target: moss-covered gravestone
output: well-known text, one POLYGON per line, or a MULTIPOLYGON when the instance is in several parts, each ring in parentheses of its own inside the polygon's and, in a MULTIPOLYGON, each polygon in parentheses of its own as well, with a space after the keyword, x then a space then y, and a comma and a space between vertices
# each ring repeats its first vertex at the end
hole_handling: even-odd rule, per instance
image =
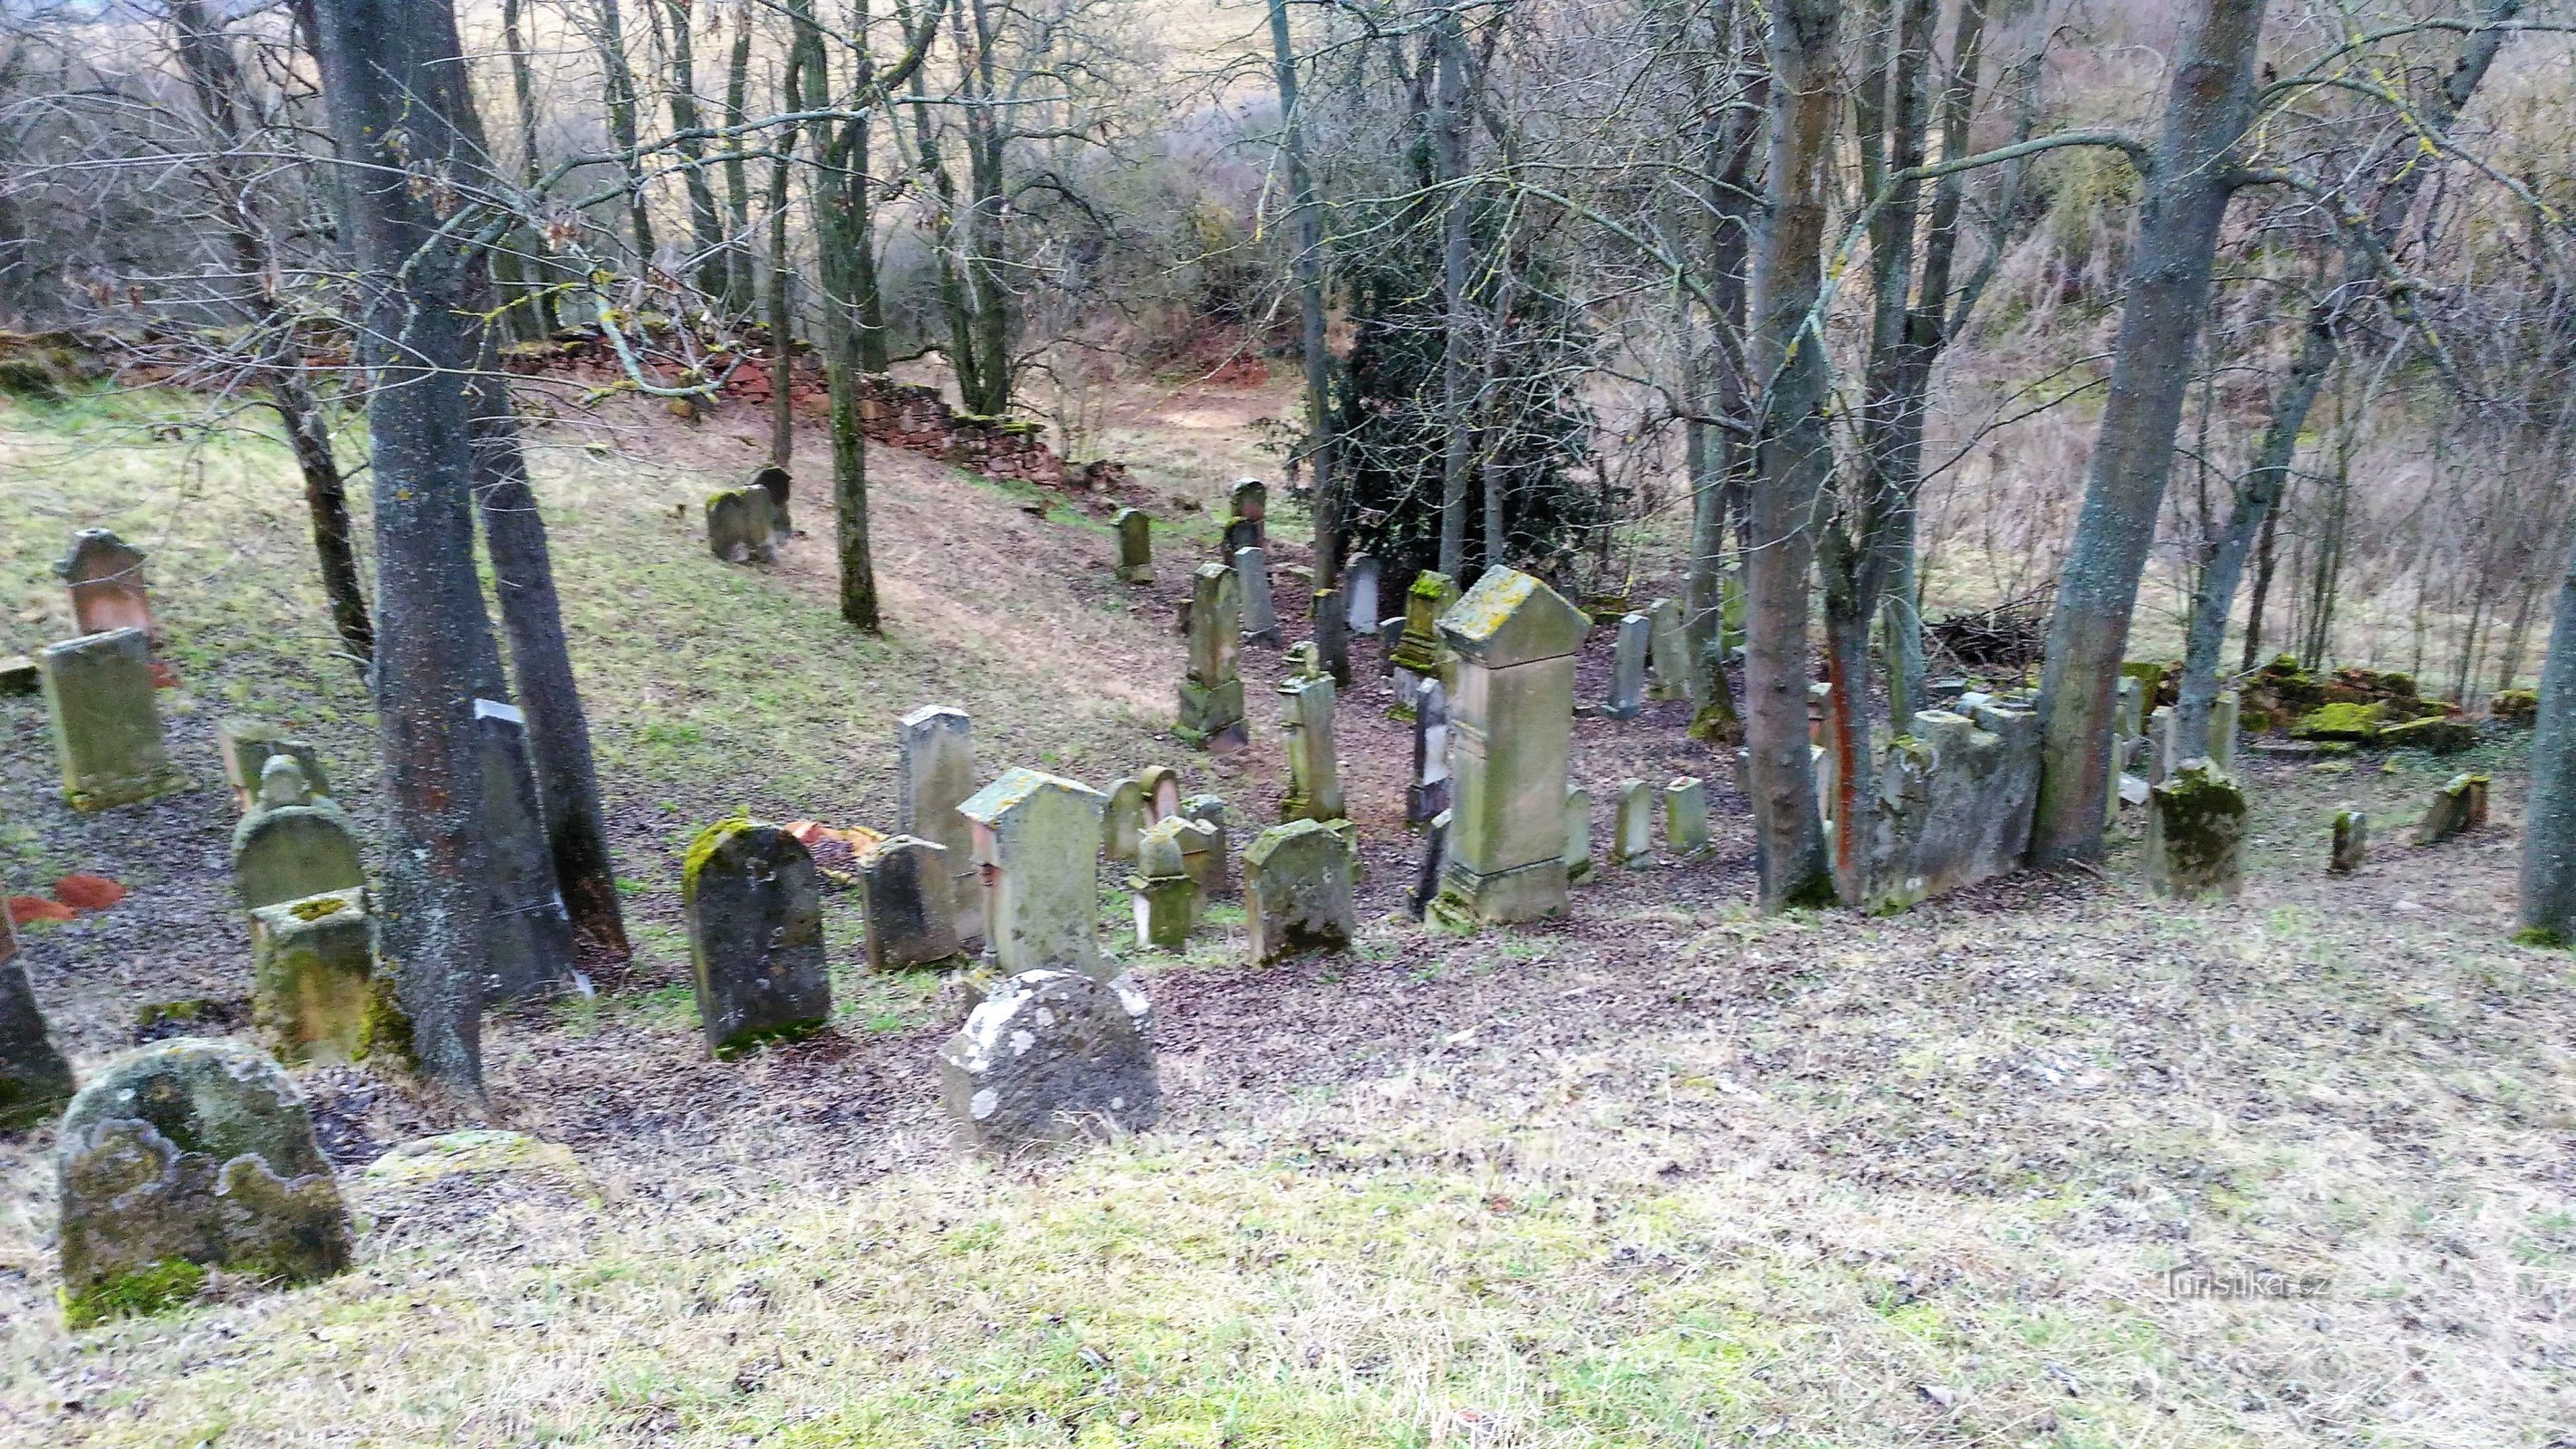
POLYGON ((881 842, 858 860, 865 924, 867 961, 872 970, 884 971, 911 968, 950 960, 960 954, 961 947, 944 906, 951 879, 945 847, 903 834, 881 842))
POLYGON ((1189 648, 1186 674, 1179 687, 1179 705, 1174 734, 1187 743, 1224 753, 1246 744, 1243 685, 1238 670, 1242 600, 1241 584, 1235 570, 1212 562, 1194 572, 1188 636, 1189 648))
POLYGON ((1443 888, 1434 908, 1447 925, 1521 921, 1562 913, 1567 903, 1562 819, 1574 689, 1574 655, 1588 624, 1583 614, 1546 584, 1514 569, 1492 568, 1440 621, 1441 634, 1456 658, 1456 680, 1450 703, 1451 815, 1443 888))
POLYGON ((691 948, 696 999, 711 1054, 726 1059, 770 1040, 799 1037, 820 1029, 830 1017, 830 994, 822 927, 819 877, 807 848, 778 826, 736 818, 707 827, 691 844, 684 863, 683 904, 691 948))
POLYGON ((704 507, 709 551, 722 562, 740 564, 774 562, 776 533, 771 496, 764 488, 748 487, 720 491, 709 496, 704 507))
POLYGON ((2202 759, 2184 764, 2151 790, 2147 845, 2148 886, 2155 895, 2172 898, 2235 898, 2242 884, 2242 855, 2247 808, 2246 796, 2237 782, 2202 759))
POLYGON ((999 1156, 1152 1125, 1160 1116, 1149 1004, 1132 976, 1101 983, 1073 970, 1038 970, 1012 975, 983 1000, 942 1050, 943 1097, 965 1146, 999 1156))
POLYGON ((1182 951, 1198 924, 1205 897, 1204 888, 1189 871, 1187 842, 1195 840, 1203 851, 1213 847, 1215 829, 1203 823, 1174 816, 1155 822, 1140 834, 1136 872, 1126 881, 1132 894, 1138 947, 1182 951))
POLYGON ((793 535, 789 512, 794 480, 788 469, 773 463, 756 469, 747 482, 746 488, 757 489, 766 495, 769 505, 772 536, 776 542, 785 542, 793 535))
POLYGON ((1150 584, 1156 581, 1152 560, 1151 517, 1140 509, 1125 507, 1118 510, 1112 519, 1119 549, 1115 573, 1119 581, 1131 584, 1150 584))
POLYGON ((293 1080, 266 1054, 230 1041, 180 1037, 122 1056, 80 1091, 64 1117, 57 1154, 62 1301, 67 1326, 77 1328, 124 1315, 158 1312, 189 1300, 214 1268, 292 1285, 328 1277, 347 1267, 351 1249, 350 1221, 293 1080))
POLYGON ((1389 652, 1388 663, 1394 679, 1395 703, 1391 712, 1398 718, 1410 718, 1417 682, 1425 678, 1446 680, 1449 655, 1439 629, 1439 619, 1458 602, 1459 592, 1451 577, 1428 569, 1418 574, 1407 591, 1401 633, 1389 652))
POLYGON ((986 884, 990 952, 1005 975, 1055 967, 1097 975, 1103 968, 1097 945, 1097 869, 1104 795, 1080 783, 1025 768, 1013 768, 958 807, 974 828, 975 854, 986 884))
POLYGON ((2488 776, 2464 773, 2454 777, 2435 793, 2416 829, 2417 845, 2438 844, 2483 825, 2487 817, 2488 776))
POLYGON ((2368 819, 2366 813, 2347 805, 2338 811, 2332 820, 2329 871, 2338 874, 2356 873, 2367 860, 2369 842, 2368 819))
POLYGON ((1244 856, 1247 925, 1254 961, 1267 963, 1309 950, 1347 951, 1356 929, 1350 849, 1339 834, 1315 820, 1298 820, 1263 831, 1244 856))
POLYGON ((363 887, 294 899, 253 910, 253 1017, 274 1052, 285 1062, 351 1061, 363 1058, 378 1041, 390 1000, 380 1000, 375 977, 375 929, 363 887))
POLYGON ((0 909, 0 1133, 19 1130, 47 1120, 74 1089, 71 1067, 53 1045, 18 954, 18 937, 5 909, 0 909))
POLYGON ((335 806, 317 803, 285 805, 256 810, 239 822, 234 831, 233 854, 237 890, 245 908, 252 910, 308 897, 362 887, 366 879, 357 836, 348 818, 335 806))
POLYGON ((1680 777, 1668 783, 1663 793, 1667 846, 1678 860, 1692 861, 1709 854, 1712 838, 1704 783, 1698 777, 1680 777))
POLYGON ((146 635, 138 628, 122 628, 49 645, 38 652, 38 663, 66 799, 75 809, 89 811, 142 801, 186 787, 186 780, 167 757, 155 693, 155 681, 146 635))

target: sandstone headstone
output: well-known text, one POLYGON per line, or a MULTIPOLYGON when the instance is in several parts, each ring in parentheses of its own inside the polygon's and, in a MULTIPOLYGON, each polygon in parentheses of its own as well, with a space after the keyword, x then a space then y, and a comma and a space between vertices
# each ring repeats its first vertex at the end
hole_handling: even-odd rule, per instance
POLYGON ((1646 612, 1651 628, 1650 650, 1654 683, 1653 694, 1656 699, 1697 701, 1704 692, 1701 666, 1688 637, 1684 611, 1677 601, 1667 598, 1653 600, 1646 612))
POLYGON ((1435 904, 1448 924, 1521 921, 1562 912, 1567 902, 1564 866, 1563 806, 1572 718, 1575 652, 1588 622, 1572 604, 1530 574, 1492 567, 1441 621, 1441 634, 1456 658, 1456 685, 1451 705, 1452 826, 1442 895, 1435 904))
POLYGON ((12 1132, 45 1122, 74 1091, 74 1078, 69 1064, 53 1045, 18 954, 17 936, 5 907, 0 907, 0 1132, 12 1132))
POLYGON ((2173 707, 2159 705, 2151 712, 2148 720, 2150 764, 2147 775, 2151 787, 2162 783, 2181 762, 2177 756, 2176 713, 2173 707))
POLYGON ((1642 712, 1652 626, 1651 621, 1646 615, 1631 612, 1620 620, 1614 648, 1612 678, 1608 699, 1602 711, 1606 717, 1617 720, 1634 719, 1642 712))
POLYGON ((2366 863, 2368 852, 2368 818, 2365 812, 2346 806, 2335 814, 2332 824, 2332 842, 2329 866, 2330 872, 2340 874, 2355 873, 2366 863))
POLYGON ((1439 620, 1459 601, 1457 586, 1447 575, 1427 570, 1418 575, 1407 592, 1401 635, 1390 650, 1389 661, 1395 684, 1396 716, 1402 718, 1415 702, 1417 682, 1424 679, 1446 680, 1450 654, 1439 628, 1439 620))
POLYGON ((283 755, 294 757, 313 793, 326 797, 332 793, 315 748, 306 741, 288 738, 276 727, 254 720, 236 717, 219 721, 216 728, 217 745, 227 782, 233 791, 237 811, 246 812, 254 807, 265 764, 272 757, 283 755))
POLYGON ((2153 894, 2174 898, 2235 898, 2241 886, 2246 800, 2240 785, 2203 759, 2181 764, 2168 779, 2151 790, 2147 854, 2148 885, 2153 894))
POLYGON ((254 910, 308 897, 364 887, 366 879, 359 843, 351 821, 333 805, 301 805, 259 810, 239 821, 233 835, 233 860, 237 890, 245 909, 254 910))
POLYGON ((1568 786, 1565 805, 1566 835, 1565 862, 1569 883, 1579 883, 1590 879, 1594 871, 1591 850, 1590 798, 1587 791, 1579 787, 1568 786))
POLYGON ((791 539, 790 503, 793 487, 792 474, 784 467, 772 463, 755 470, 746 486, 758 489, 766 495, 769 507, 773 542, 782 543, 791 539))
POLYGON ((1152 561, 1151 518, 1143 510, 1123 506, 1113 517, 1118 553, 1115 575, 1119 581, 1131 584, 1150 584, 1157 581, 1152 561))
POLYGON ((745 487, 720 491, 709 496, 704 505, 708 543, 711 553, 721 561, 735 564, 774 563, 777 528, 773 521, 771 498, 766 489, 745 487))
POLYGON ((985 882, 989 913, 988 951, 1006 976, 1041 969, 1066 969, 1096 976, 1104 971, 1097 944, 1098 887, 1097 868, 1104 795, 1077 782, 1026 768, 1013 768, 958 807, 973 827, 975 856, 985 882))
POLYGON ((1175 734, 1185 742, 1223 753, 1239 749, 1246 743, 1243 687, 1237 666, 1241 637, 1242 586, 1235 570, 1211 562, 1194 572, 1189 629, 1189 658, 1187 672, 1179 688, 1180 701, 1175 734))
POLYGON ((575 979, 575 937, 555 872, 522 712, 514 706, 479 698, 473 703, 483 790, 481 817, 492 912, 484 973, 484 997, 487 1005, 551 995, 575 979))
POLYGON ((1122 864, 1136 862, 1140 834, 1149 822, 1149 807, 1141 782, 1133 777, 1115 781, 1106 793, 1103 810, 1101 854, 1108 861, 1122 864))
POLYGON ((1232 892, 1231 861, 1232 824, 1229 807, 1222 798, 1214 795, 1199 795, 1186 798, 1181 804, 1180 817, 1207 825, 1212 832, 1212 843, 1203 851, 1193 850, 1190 839, 1183 840, 1185 855, 1205 890, 1212 895, 1223 895, 1232 892))
POLYGON ((1446 688, 1436 676, 1415 679, 1412 705, 1406 712, 1413 726, 1413 762, 1406 803, 1406 823, 1421 824, 1451 808, 1450 727, 1446 688))
POLYGON ((1624 869, 1641 869, 1653 864, 1652 834, 1655 797, 1645 781, 1631 778, 1620 783, 1614 825, 1614 860, 1624 869))
POLYGON ((683 867, 683 905, 691 949, 696 998, 709 1051, 722 1060, 771 1040, 801 1037, 823 1028, 830 1015, 830 996, 818 876, 807 848, 778 826, 736 818, 709 826, 690 844, 683 867))
POLYGON ((1216 829, 1204 823, 1175 816, 1157 821, 1140 835, 1137 871, 1126 882, 1132 891, 1138 947, 1182 951, 1198 923, 1204 899, 1203 886, 1190 872, 1186 842, 1195 842, 1200 855, 1215 850, 1216 829))
POLYGON ((1183 796, 1179 774, 1168 766, 1150 766, 1137 777, 1147 808, 1147 823, 1151 823, 1178 815, 1183 796))
POLYGON ((295 1085, 273 1060, 248 1046, 230 1041, 180 1038, 145 1047, 112 1063, 75 1096, 61 1126, 57 1155, 61 1295, 67 1327, 77 1329, 111 1318, 162 1311, 194 1298, 209 1269, 226 1269, 289 1284, 325 1279, 347 1267, 352 1247, 348 1216, 295 1085))
POLYGON ((1336 688, 1328 674, 1292 680, 1281 686, 1283 737, 1290 784, 1281 808, 1284 820, 1338 821, 1346 815, 1338 770, 1334 725, 1336 688))
POLYGON ((947 961, 962 953, 946 907, 953 876, 944 846, 900 833, 883 841, 858 859, 868 963, 872 970, 893 971, 947 961))
POLYGON ((1160 1117, 1150 1010, 1142 990, 1130 976, 1103 983, 1076 971, 1045 969, 1012 974, 982 1001, 941 1051, 944 1101, 965 1146, 1001 1157, 1026 1149, 1057 1146, 1108 1130, 1126 1132, 1147 1129, 1160 1117))
POLYGON ((38 652, 38 662, 66 799, 75 809, 87 811, 139 802, 186 787, 186 780, 167 757, 157 705, 153 671, 145 634, 139 628, 121 628, 46 646, 38 652))
POLYGON ((278 1057, 285 1062, 356 1061, 373 1049, 378 1023, 375 972, 375 928, 364 888, 349 888, 253 909, 253 1019, 278 1057))
POLYGON ((1352 555, 1345 567, 1343 592, 1346 616, 1350 630, 1356 634, 1367 634, 1376 631, 1383 616, 1381 612, 1381 588, 1382 566, 1375 556, 1365 553, 1352 555))
POLYGON ((130 628, 142 631, 148 643, 160 643, 161 635, 152 613, 144 575, 145 552, 125 543, 112 530, 84 529, 75 534, 71 551, 55 565, 55 571, 66 583, 76 627, 83 636, 130 628))
POLYGON ((2222 773, 2234 772, 2240 727, 2241 697, 2231 690, 2220 695, 2211 704, 2206 745, 2206 756, 2222 773))
POLYGON ((943 846, 951 880, 937 898, 960 942, 971 944, 985 937, 983 888, 974 863, 972 827, 956 808, 973 793, 975 768, 970 717, 964 710, 946 706, 923 706, 903 716, 898 723, 898 831, 943 846))
POLYGON ((1240 584, 1241 602, 1239 625, 1244 642, 1279 645, 1282 636, 1273 605, 1266 551, 1257 547, 1236 549, 1231 558, 1232 568, 1240 584))
POLYGON ((1351 852, 1337 833, 1311 819, 1299 819, 1264 831, 1245 852, 1246 919, 1254 959, 1265 964, 1308 950, 1347 951, 1356 928, 1351 852))
POLYGON ((1668 783, 1663 793, 1667 846, 1677 858, 1686 861, 1699 859, 1711 850, 1711 834, 1704 783, 1697 777, 1680 777, 1668 783))
POLYGON ((2418 845, 2438 844, 2484 824, 2487 777, 2463 773, 2455 776, 2434 794, 2417 828, 2416 839, 2418 845))

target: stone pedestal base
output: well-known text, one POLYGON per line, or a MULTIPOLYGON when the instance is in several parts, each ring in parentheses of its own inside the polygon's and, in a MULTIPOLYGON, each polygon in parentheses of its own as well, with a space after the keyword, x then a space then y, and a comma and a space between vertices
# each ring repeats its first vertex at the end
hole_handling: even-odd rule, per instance
POLYGON ((1444 871, 1441 893, 1430 905, 1430 914, 1440 925, 1459 930, 1471 930, 1480 923, 1511 923, 1563 915, 1569 904, 1568 883, 1563 860, 1552 859, 1496 874, 1479 876, 1464 869, 1452 859, 1444 871))
POLYGON ((1180 704, 1174 734, 1186 743, 1221 753, 1242 748, 1247 742, 1243 687, 1239 677, 1214 686, 1204 686, 1185 679, 1180 686, 1180 704))

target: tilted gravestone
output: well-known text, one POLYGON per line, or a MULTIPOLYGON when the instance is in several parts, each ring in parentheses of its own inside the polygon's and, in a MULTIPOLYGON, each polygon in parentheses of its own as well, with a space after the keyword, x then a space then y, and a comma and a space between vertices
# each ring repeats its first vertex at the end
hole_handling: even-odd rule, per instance
POLYGON ((1140 836, 1136 873, 1129 877, 1139 947, 1182 951, 1198 924, 1205 897, 1204 887, 1189 869, 1190 842, 1202 854, 1214 848, 1216 831, 1208 824, 1175 816, 1154 822, 1140 836))
POLYGON ((1636 718, 1641 712, 1644 699, 1652 621, 1645 615, 1631 612, 1623 616, 1619 624, 1614 646, 1612 680, 1603 713, 1608 718, 1625 721, 1636 718))
POLYGON ((1302 818, 1264 831, 1246 851, 1244 862, 1247 927, 1254 961, 1268 963, 1308 950, 1347 951, 1356 929, 1350 849, 1340 835, 1317 821, 1302 818))
POLYGON ((951 878, 937 898, 960 942, 970 944, 984 939, 984 895, 974 862, 972 827, 957 809, 975 790, 971 720, 966 711, 948 706, 923 706, 901 717, 896 731, 899 765, 897 830, 942 846, 951 878))
POLYGON ((746 489, 759 489, 768 499, 773 542, 784 542, 793 536, 790 519, 790 502, 793 486, 792 474, 782 466, 770 463, 754 471, 746 485, 746 489))
POLYGON ((1427 822, 1421 838, 1420 852, 1414 882, 1406 895, 1406 909, 1411 918, 1418 922, 1425 919, 1439 891, 1445 867, 1447 838, 1451 820, 1450 814, 1444 811, 1427 822))
POLYGON ((367 883, 359 841, 353 825, 337 807, 325 804, 292 804, 256 810, 236 824, 233 839, 233 864, 237 891, 244 907, 252 911, 286 902, 363 887, 367 883))
POLYGON ((1097 976, 1103 969, 1097 943, 1098 888, 1097 866, 1104 795, 1077 782, 1026 768, 1013 768, 963 803, 959 810, 973 827, 975 859, 983 875, 989 911, 988 950, 1004 975, 1057 967, 1097 976))
POLYGON ((907 835, 895 835, 879 844, 859 858, 868 965, 875 971, 898 970, 946 961, 959 955, 962 947, 947 916, 946 899, 952 877, 944 846, 907 835))
POLYGON ((1433 906, 1448 926, 1528 920, 1563 912, 1567 904, 1562 817, 1573 707, 1574 655, 1588 623, 1579 610, 1538 579, 1510 568, 1491 568, 1441 620, 1441 633, 1456 658, 1456 683, 1451 705, 1452 819, 1442 894, 1433 906))
POLYGON ((1152 560, 1151 517, 1143 511, 1130 506, 1118 510, 1113 519, 1118 549, 1115 576, 1119 581, 1131 584, 1151 584, 1157 580, 1152 560))
POLYGON ((729 564, 774 563, 777 531, 773 518, 771 497, 765 488, 747 487, 720 491, 709 496, 704 505, 708 545, 713 556, 729 564))
POLYGON ((1446 688, 1438 678, 1426 677, 1415 680, 1413 699, 1405 713, 1412 723, 1413 762, 1406 800, 1406 823, 1422 824, 1449 809, 1451 797, 1450 728, 1446 688))
POLYGON ((1242 591, 1237 573, 1223 564, 1204 564, 1195 572, 1189 623, 1189 654, 1186 674, 1179 687, 1179 709, 1174 733, 1185 742, 1223 753, 1241 748, 1246 742, 1243 686, 1238 669, 1242 591))
POLYGON ((492 912, 484 973, 484 996, 487 1004, 542 997, 560 991, 575 978, 574 932, 555 872, 522 712, 510 705, 478 698, 473 705, 483 789, 481 812, 492 912))
POLYGON ((1268 557, 1265 550, 1257 547, 1235 549, 1229 560, 1239 582, 1241 597, 1239 625, 1243 642, 1278 646, 1283 640, 1273 603, 1268 557))
POLYGON ((1106 793, 1102 816, 1101 851, 1103 858, 1114 863, 1127 864, 1136 861, 1140 835, 1151 819, 1144 789, 1139 779, 1128 777, 1114 782, 1106 793))
POLYGON ((1643 780, 1632 778, 1621 782, 1614 821, 1614 860, 1624 869, 1640 869, 1653 863, 1652 834, 1655 796, 1643 780))
POLYGON ((1419 573, 1407 591, 1401 633, 1387 657, 1395 684, 1394 716, 1406 718, 1415 702, 1418 681, 1431 678, 1446 682, 1450 654, 1439 628, 1439 620, 1460 599, 1456 584, 1447 575, 1427 570, 1419 573))
POLYGON ((1101 983, 1077 971, 1046 969, 1013 974, 979 1004, 941 1052, 944 1101, 966 1147, 1001 1157, 1026 1149, 1058 1146, 1108 1131, 1138 1131, 1158 1121, 1160 1105, 1148 1001, 1132 976, 1101 983))
POLYGON ((288 1063, 358 1060, 368 1054, 391 1023, 379 998, 375 969, 375 926, 363 887, 307 896, 252 910, 254 1021, 277 1056, 288 1063))
POLYGON ((696 998, 708 1047, 717 1058, 729 1058, 769 1040, 799 1037, 823 1028, 830 1015, 830 992, 822 926, 819 878, 807 848, 778 826, 736 818, 706 828, 689 847, 683 867, 683 903, 691 949, 696 998))
POLYGON ((38 664, 66 799, 76 810, 88 811, 139 802, 186 787, 187 782, 166 754, 148 645, 142 629, 127 627, 49 645, 39 651, 38 664))
POLYGON ((57 1152, 61 1297, 67 1326, 76 1329, 111 1318, 161 1311, 193 1299, 209 1269, 231 1270, 285 1283, 313 1282, 346 1269, 352 1246, 348 1215, 293 1080, 266 1054, 231 1041, 182 1038, 155 1044, 115 1060, 78 1093, 63 1120, 57 1152))
POLYGON ((128 628, 141 630, 149 643, 160 643, 161 635, 153 616, 143 572, 145 553, 124 542, 112 530, 88 529, 76 533, 71 551, 55 565, 56 574, 65 580, 77 629, 84 636, 128 628))
POLYGON ((2242 855, 2247 807, 2244 791, 2234 780, 2202 759, 2176 767, 2170 777, 2150 792, 2147 849, 2148 886, 2155 895, 2172 898, 2235 898, 2242 885, 2242 855))
POLYGON ((233 789, 237 811, 246 812, 253 808, 266 762, 275 755, 289 755, 299 764, 304 778, 314 793, 326 797, 332 793, 314 747, 307 742, 287 737, 276 727, 256 720, 234 717, 219 721, 216 728, 217 746, 228 785, 233 789))
POLYGON ((2367 813, 2346 805, 2332 818, 2329 872, 2340 874, 2350 874, 2358 871, 2367 859, 2369 838, 2367 813))
POLYGON ((1339 820, 1345 813, 1334 734, 1335 684, 1328 675, 1293 679, 1280 686, 1284 746, 1290 783, 1281 807, 1282 819, 1339 820))
POLYGON ((2435 793, 2417 827, 2416 839, 2417 845, 2430 845, 2444 842, 2485 824, 2489 776, 2463 773, 2455 776, 2435 793))
POLYGON ((18 939, 7 911, 0 907, 0 1132, 16 1131, 46 1121, 75 1088, 71 1067, 52 1043, 18 953, 18 939))
POLYGON ((1594 871, 1591 844, 1591 800, 1587 790, 1569 785, 1565 805, 1566 840, 1565 863, 1569 883, 1579 883, 1592 878, 1594 871))
POLYGON ((1698 777, 1681 777, 1670 782, 1664 789, 1663 798, 1667 846, 1677 858, 1686 861, 1698 860, 1711 850, 1711 832, 1704 784, 1698 777))

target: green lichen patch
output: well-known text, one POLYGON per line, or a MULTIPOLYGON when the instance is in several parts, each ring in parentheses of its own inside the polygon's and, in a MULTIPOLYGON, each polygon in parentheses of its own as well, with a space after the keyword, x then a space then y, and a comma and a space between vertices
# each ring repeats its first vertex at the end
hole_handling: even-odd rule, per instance
POLYGON ((702 868, 723 842, 752 824, 747 815, 738 813, 711 824, 700 831, 683 854, 683 901, 694 899, 696 885, 702 868))
POLYGON ((117 1319, 158 1314, 179 1307, 196 1298, 207 1276, 206 1268, 183 1259, 168 1259, 110 1277, 80 1292, 62 1288, 59 1296, 66 1328, 75 1331, 117 1319))
POLYGON ((2294 732, 2301 739, 2366 743, 2377 740, 2387 712, 2384 706, 2374 703, 2339 702, 2324 705, 2303 718, 2294 732))
POLYGON ((310 922, 337 913, 346 907, 347 903, 339 897, 325 895, 291 903, 287 908, 300 920, 310 922))

